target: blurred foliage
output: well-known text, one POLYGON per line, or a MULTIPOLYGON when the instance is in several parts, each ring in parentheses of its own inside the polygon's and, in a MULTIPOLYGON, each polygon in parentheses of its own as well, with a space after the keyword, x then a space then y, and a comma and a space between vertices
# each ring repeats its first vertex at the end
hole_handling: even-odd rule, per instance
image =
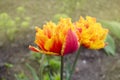
POLYGON ((108 35, 106 40, 107 44, 107 45, 104 49, 108 55, 115 55, 115 51, 116 47, 115 46, 115 42, 113 38, 109 35, 108 35))
POLYGON ((21 14, 25 13, 26 10, 25 9, 23 6, 20 6, 16 8, 16 10, 18 14, 23 13, 21 14))
POLYGON ((26 64, 27 67, 31 72, 34 80, 39 80, 39 78, 34 68, 28 64, 26 64))
POLYGON ((41 58, 41 55, 43 55, 36 52, 32 52, 31 50, 30 54, 32 55, 31 58, 32 60, 36 60, 38 63, 41 58))
POLYGON ((59 13, 55 15, 54 14, 53 21, 57 23, 60 19, 61 18, 69 18, 69 16, 67 14, 59 13))
POLYGON ((61 80, 60 77, 60 73, 56 73, 58 74, 54 74, 54 80, 61 80))
POLYGON ((0 80, 7 80, 4 78, 0 78, 0 80))
POLYGON ((110 55, 115 55, 116 51, 115 53, 116 48, 115 39, 114 41, 115 38, 120 39, 120 35, 119 37, 120 33, 120 23, 115 21, 111 21, 99 20, 105 28, 108 28, 109 30, 110 35, 109 34, 106 40, 107 43, 108 41, 108 45, 104 48, 107 54, 109 55, 112 54, 110 55), (113 36, 110 36, 111 34, 113 36))
POLYGON ((110 36, 109 34, 106 40, 107 43, 108 41, 108 45, 104 48, 107 54, 109 55, 112 54, 110 55, 115 55, 116 51, 115 53, 116 47, 115 40, 113 39, 120 39, 120 35, 119 37, 120 33, 120 23, 115 21, 111 21, 99 20, 105 28, 108 28, 109 30, 110 36))
POLYGON ((14 65, 10 63, 5 63, 5 66, 8 68, 12 68, 14 65))
POLYGON ((25 72, 20 72, 19 74, 15 74, 15 76, 16 80, 29 80, 29 78, 23 73, 25 72))
POLYGON ((17 8, 17 13, 14 14, 19 15, 17 16, 11 17, 8 13, 4 12, 5 13, 0 13, 0 29, 2 34, 6 34, 6 35, 8 39, 8 40, 13 41, 15 37, 16 33, 22 29, 27 29, 30 25, 31 18, 27 16, 23 13, 25 13, 25 8, 20 6, 20 7, 17 8))
POLYGON ((110 33, 111 33, 116 37, 120 39, 120 22, 112 21, 108 21, 100 20, 100 21, 103 25, 104 27, 108 28, 110 33))
POLYGON ((48 74, 44 75, 44 80, 56 80, 61 80, 60 77, 60 73, 56 73, 52 76, 54 77, 51 77, 51 79, 50 78, 50 76, 48 74))
POLYGON ((49 65, 54 71, 59 70, 60 70, 60 61, 56 60, 53 58, 54 59, 50 59, 49 64, 49 65))
MULTIPOLYGON (((34 52, 30 52, 31 56, 31 60, 35 60, 36 61, 38 66, 39 66, 37 70, 34 66, 34 65, 31 66, 30 64, 26 63, 26 65, 28 69, 31 74, 33 79, 36 80, 41 80, 40 75, 42 69, 42 73, 43 77, 42 80, 60 80, 60 73, 59 75, 60 71, 60 58, 55 56, 51 56, 47 55, 43 56, 43 54, 38 53, 34 52), (44 60, 41 59, 43 59, 44 56, 44 60), (42 64, 41 62, 42 61, 42 64)), ((15 74, 16 79, 19 80, 29 80, 29 77, 28 79, 27 74, 19 73, 20 74, 15 74)))
POLYGON ((4 32, 5 32, 8 37, 9 40, 13 40, 14 37, 17 30, 15 21, 6 13, 1 13, 0 16, 0 30, 4 32))
MULTIPOLYGON (((61 13, 68 14, 66 15, 72 16, 72 13, 76 10, 84 7, 82 6, 85 4, 86 0, 58 0, 58 1, 62 1, 62 5, 61 3, 62 6, 60 8, 61 13)), ((60 3, 61 2, 59 2, 59 3, 60 3)))

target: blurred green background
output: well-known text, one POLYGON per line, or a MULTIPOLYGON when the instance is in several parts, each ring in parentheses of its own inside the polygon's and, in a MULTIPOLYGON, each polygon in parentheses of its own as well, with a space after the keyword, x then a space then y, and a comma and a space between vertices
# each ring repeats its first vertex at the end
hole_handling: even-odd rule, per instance
MULTIPOLYGON (((80 16, 84 16, 82 17, 89 16, 96 17, 98 21, 99 20, 109 20, 120 21, 120 17, 119 14, 120 10, 119 5, 120 1, 118 0, 109 0, 111 1, 105 0, 91 0, 93 1, 87 0, 50 0, 45 0, 47 1, 41 0, 33 0, 35 1, 29 0, 19 0, 21 1, 13 0, 12 1, 6 0, 1 0, 0 3, 0 34, 1 32, 0 38, 0 44, 2 47, 3 43, 6 43, 6 37, 7 35, 7 40, 13 40, 16 35, 14 34, 21 31, 27 32, 28 29, 28 33, 30 32, 31 34, 31 31, 29 31, 30 28, 34 28, 36 26, 43 27, 41 26, 47 22, 47 21, 51 21, 51 20, 56 22, 59 18, 60 16, 65 17, 71 17, 72 19, 72 21, 78 20, 80 16)), ((17 34, 20 35, 16 37, 18 37, 21 35, 17 34)))

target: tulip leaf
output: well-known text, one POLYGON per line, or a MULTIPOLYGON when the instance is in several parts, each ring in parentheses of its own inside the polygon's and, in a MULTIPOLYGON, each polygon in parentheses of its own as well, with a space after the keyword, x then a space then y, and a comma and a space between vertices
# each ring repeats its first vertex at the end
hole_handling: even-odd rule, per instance
POLYGON ((103 25, 105 27, 109 29, 110 31, 109 32, 111 33, 116 37, 120 39, 120 22, 112 21, 108 21, 100 20, 100 21, 103 25))
POLYGON ((106 41, 108 44, 104 49, 108 55, 115 55, 115 51, 116 47, 115 46, 115 42, 113 38, 109 35, 108 35, 106 39, 106 41))
POLYGON ((28 64, 26 64, 26 65, 31 72, 33 76, 34 80, 39 80, 39 77, 38 77, 36 72, 34 68, 33 68, 28 64))
POLYGON ((16 80, 29 80, 29 78, 22 72, 18 74, 15 74, 15 76, 16 80))

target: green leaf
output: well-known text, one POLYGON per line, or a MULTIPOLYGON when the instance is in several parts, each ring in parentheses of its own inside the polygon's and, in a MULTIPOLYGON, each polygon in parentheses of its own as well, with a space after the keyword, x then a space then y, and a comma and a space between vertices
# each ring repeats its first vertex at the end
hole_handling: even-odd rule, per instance
POLYGON ((35 70, 28 64, 26 64, 26 65, 31 72, 33 76, 34 80, 39 80, 39 77, 37 75, 35 70))
POLYGON ((26 28, 28 28, 30 24, 28 21, 24 21, 21 23, 21 27, 26 28))
POLYGON ((15 74, 15 78, 18 80, 29 80, 29 78, 22 72, 18 74, 15 74))
POLYGON ((52 59, 49 61, 49 65, 50 65, 52 69, 57 70, 58 69, 59 71, 60 67, 60 61, 58 60, 52 59))
POLYGON ((55 73, 53 77, 54 77, 54 80, 60 80, 60 74, 59 73, 55 73))
POLYGON ((50 80, 49 75, 47 74, 45 75, 44 76, 44 80, 50 80))
POLYGON ((21 80, 21 78, 17 77, 19 76, 15 74, 15 76, 16 80, 21 80))
POLYGON ((10 63, 5 63, 5 66, 9 68, 12 68, 14 65, 10 63))
POLYGON ((100 21, 103 25, 105 27, 109 29, 110 31, 109 32, 116 36, 116 37, 120 39, 120 23, 115 21, 108 21, 100 20, 100 21))
POLYGON ((109 35, 108 34, 106 41, 108 44, 104 49, 108 55, 115 55, 115 48, 116 50, 114 39, 109 35))

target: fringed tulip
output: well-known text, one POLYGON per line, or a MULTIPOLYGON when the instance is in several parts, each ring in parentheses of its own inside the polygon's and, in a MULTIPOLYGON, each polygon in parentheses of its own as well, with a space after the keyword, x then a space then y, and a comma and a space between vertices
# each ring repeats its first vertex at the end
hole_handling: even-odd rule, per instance
POLYGON ((99 49, 105 47, 106 43, 105 44, 105 39, 108 33, 108 30, 103 28, 100 23, 97 23, 95 18, 87 16, 86 19, 86 20, 82 17, 80 17, 79 21, 75 23, 75 26, 78 28, 82 28, 82 32, 80 38, 79 36, 80 40, 79 38, 80 41, 78 42, 82 43, 80 44, 88 48, 93 49, 99 49))
POLYGON ((61 19, 58 23, 57 25, 52 22, 48 22, 47 24, 43 26, 43 29, 36 27, 36 31, 35 44, 37 44, 38 48, 34 47, 30 45, 29 48, 33 51, 42 53, 50 55, 54 55, 63 56, 74 52, 78 49, 79 45, 78 38, 76 34, 74 25, 72 23, 70 18, 66 18, 68 19, 61 19))

